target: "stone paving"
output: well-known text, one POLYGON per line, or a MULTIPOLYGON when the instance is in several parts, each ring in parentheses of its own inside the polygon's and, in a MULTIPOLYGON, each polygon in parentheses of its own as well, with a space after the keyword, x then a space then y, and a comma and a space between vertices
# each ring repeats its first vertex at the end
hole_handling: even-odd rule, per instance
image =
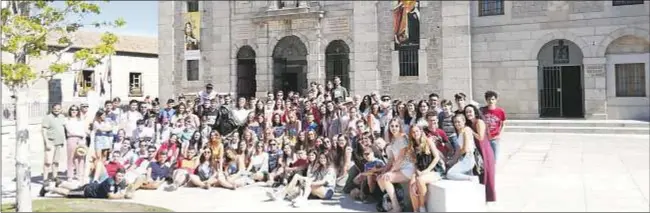
MULTIPOLYGON (((497 169, 497 203, 488 207, 490 211, 649 211, 649 166, 649 135, 594 135, 527 133, 505 133, 502 140, 497 169)), ((312 211, 316 212, 331 211, 375 211, 374 206, 358 203, 343 197, 329 201, 311 200, 305 207, 298 209, 291 207, 288 202, 269 202, 264 194, 266 188, 251 186, 234 191, 219 189, 204 190, 200 189, 182 188, 175 192, 153 191, 137 191, 135 199, 128 201, 161 206, 176 211, 262 211, 285 212, 312 211)), ((13 136, 5 134, 2 138, 2 202, 13 202, 14 179, 13 136)), ((33 135, 32 152, 32 173, 36 176, 40 176, 43 148, 37 135, 33 135)), ((35 197, 40 185, 34 184, 31 190, 35 197)), ((35 126, 32 130, 38 130, 35 126)))

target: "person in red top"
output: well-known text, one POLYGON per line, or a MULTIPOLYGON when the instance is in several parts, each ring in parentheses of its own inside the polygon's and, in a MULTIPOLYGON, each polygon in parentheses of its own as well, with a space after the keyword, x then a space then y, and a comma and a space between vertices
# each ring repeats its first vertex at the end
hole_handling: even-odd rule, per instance
POLYGON ((168 142, 163 143, 158 150, 157 154, 162 152, 166 152, 170 163, 176 163, 176 161, 179 155, 178 137, 176 134, 172 134, 167 141, 168 142))
POLYGON ((111 157, 110 161, 105 164, 105 168, 107 173, 109 177, 113 178, 119 169, 124 169, 124 167, 121 162, 122 162, 121 155, 119 151, 114 151, 111 156, 111 157))
POLYGON ((435 111, 430 111, 424 116, 428 124, 424 131, 428 138, 435 142, 436 146, 441 153, 444 160, 446 160, 451 157, 452 157, 455 151, 455 147, 450 143, 449 139, 444 130, 440 129, 438 126, 438 113, 435 111))
POLYGON ((481 108, 481 112, 483 115, 488 131, 488 138, 490 142, 491 148, 493 149, 495 161, 496 161, 498 154, 499 141, 501 133, 503 132, 504 125, 506 120, 506 115, 505 110, 497 106, 498 94, 493 91, 486 91, 484 95, 487 105, 487 106, 481 108))

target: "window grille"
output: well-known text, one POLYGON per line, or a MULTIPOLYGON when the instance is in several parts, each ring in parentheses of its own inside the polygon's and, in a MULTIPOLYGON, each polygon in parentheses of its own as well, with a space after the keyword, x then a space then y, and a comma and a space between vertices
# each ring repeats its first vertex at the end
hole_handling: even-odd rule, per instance
POLYGON ((140 73, 129 73, 129 96, 132 97, 140 97, 143 95, 142 82, 142 74, 140 73))
POLYGON ((615 64, 616 97, 646 97, 646 88, 645 63, 631 63, 629 64, 615 64))
POLYGON ((187 12, 198 12, 199 10, 199 2, 196 0, 189 0, 191 1, 187 1, 187 12))
POLYGON ((479 16, 481 16, 504 15, 504 1, 502 0, 482 0, 478 2, 479 4, 479 16))
POLYGON ((419 46, 403 46, 398 49, 399 55, 399 76, 419 76, 419 46))
POLYGON ((642 0, 613 0, 612 3, 613 6, 618 6, 631 5, 644 4, 644 1, 642 0))

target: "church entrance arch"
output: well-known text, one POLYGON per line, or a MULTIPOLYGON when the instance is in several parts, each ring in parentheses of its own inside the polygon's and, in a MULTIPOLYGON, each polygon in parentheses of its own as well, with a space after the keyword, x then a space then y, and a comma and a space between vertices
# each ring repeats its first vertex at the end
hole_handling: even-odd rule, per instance
POLYGON ((296 91, 302 93, 306 90, 308 85, 307 78, 307 57, 308 51, 304 43, 296 36, 293 35, 287 36, 279 40, 275 47, 272 55, 273 61, 273 88, 275 92, 281 90, 285 92, 292 91, 296 91))

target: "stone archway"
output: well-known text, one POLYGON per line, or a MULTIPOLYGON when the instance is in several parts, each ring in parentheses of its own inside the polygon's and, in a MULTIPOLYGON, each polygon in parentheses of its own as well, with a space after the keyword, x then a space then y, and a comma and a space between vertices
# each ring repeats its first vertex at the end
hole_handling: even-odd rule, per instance
POLYGON ((302 93, 306 90, 308 85, 307 78, 307 59, 308 51, 302 40, 296 36, 293 35, 284 37, 277 42, 272 55, 273 59, 273 89, 276 91, 281 90, 286 92, 291 91, 296 91, 302 93))
POLYGON ((570 40, 564 39, 555 39, 544 44, 540 49, 537 55, 539 67, 538 81, 539 95, 539 111, 540 117, 561 117, 580 118, 584 117, 584 92, 583 83, 584 75, 582 71, 584 55, 580 47, 570 40))
POLYGON ((240 48, 237 53, 236 59, 237 59, 237 97, 251 97, 255 96, 257 86, 256 77, 256 63, 255 59, 256 55, 252 47, 245 45, 240 48))
POLYGON ((326 54, 325 58, 326 64, 325 68, 326 70, 326 81, 333 81, 334 77, 340 77, 341 81, 341 85, 346 88, 350 89, 350 61, 349 56, 350 50, 348 46, 344 41, 340 40, 335 40, 330 42, 326 48, 325 54, 326 54))

